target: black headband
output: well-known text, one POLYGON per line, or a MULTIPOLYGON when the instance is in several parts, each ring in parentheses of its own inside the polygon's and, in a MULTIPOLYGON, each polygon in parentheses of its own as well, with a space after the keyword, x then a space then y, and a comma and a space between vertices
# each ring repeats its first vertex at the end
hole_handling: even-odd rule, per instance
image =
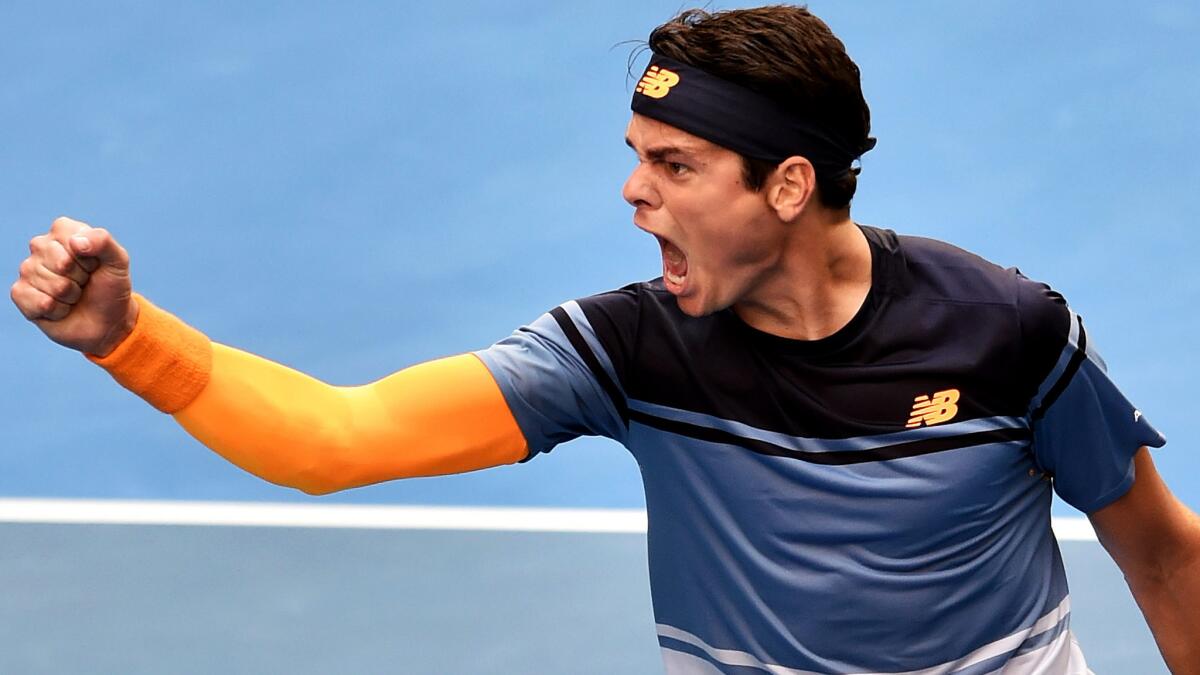
POLYGON ((748 157, 777 163, 795 155, 806 157, 822 175, 835 176, 850 171, 853 162, 875 145, 875 139, 868 138, 864 148, 848 142, 785 110, 772 99, 701 70, 654 53, 647 69, 637 85, 630 105, 633 111, 687 132, 748 157))

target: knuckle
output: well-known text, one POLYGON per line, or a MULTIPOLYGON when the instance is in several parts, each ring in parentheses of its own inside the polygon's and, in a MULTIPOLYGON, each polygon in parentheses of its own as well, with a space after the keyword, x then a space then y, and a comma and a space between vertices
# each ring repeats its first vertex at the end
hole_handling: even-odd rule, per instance
POLYGON ((56 251, 49 262, 46 266, 49 270, 57 274, 63 275, 67 275, 71 274, 75 266, 73 259, 64 251, 56 251))
POLYGON ((10 298, 24 317, 28 319, 33 319, 36 315, 35 309, 30 306, 29 297, 25 286, 20 283, 16 283, 10 289, 10 298))
POLYGON ((19 275, 23 278, 31 276, 35 273, 37 264, 33 257, 26 257, 20 264, 18 268, 19 275))
POLYGON ((77 229, 82 223, 66 216, 59 216, 52 222, 51 229, 52 231, 73 230, 77 229))
POLYGON ((65 298, 69 296, 73 285, 71 281, 62 277, 56 277, 49 283, 50 287, 51 295, 58 298, 65 298))
POLYGON ((21 297, 22 293, 18 285, 16 283, 10 290, 10 298, 22 315, 24 317, 29 320, 33 319, 35 315, 33 311, 28 307, 26 302, 21 297))

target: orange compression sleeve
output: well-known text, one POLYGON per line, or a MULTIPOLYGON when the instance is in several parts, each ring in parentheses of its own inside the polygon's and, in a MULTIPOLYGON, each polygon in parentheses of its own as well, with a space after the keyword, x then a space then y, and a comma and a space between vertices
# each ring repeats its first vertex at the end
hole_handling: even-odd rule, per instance
MULTIPOLYGON (((353 387, 331 386, 290 368, 224 345, 210 343, 207 383, 173 417, 194 437, 236 465, 267 480, 317 494, 399 478, 457 473, 516 462, 527 455, 526 443, 494 379, 478 357, 468 354, 444 358, 404 369, 374 383, 353 387)), ((160 362, 189 363, 187 355, 175 353, 165 357, 155 352, 178 350, 183 333, 195 330, 140 298, 139 326, 128 339, 141 339, 138 360, 156 369, 152 378, 138 372, 138 367, 117 357, 123 345, 100 361, 121 383, 143 396, 148 393, 130 385, 170 390, 176 384, 187 387, 188 381, 173 382, 176 373, 190 373, 189 368, 154 366, 160 362)))

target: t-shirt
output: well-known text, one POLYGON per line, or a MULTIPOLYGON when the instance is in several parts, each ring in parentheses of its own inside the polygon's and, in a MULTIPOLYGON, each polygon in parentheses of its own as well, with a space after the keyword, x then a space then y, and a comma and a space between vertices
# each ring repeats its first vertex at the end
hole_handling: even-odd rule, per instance
POLYGON ((1083 512, 1093 512, 1123 495, 1133 481, 1132 457, 1141 446, 1161 446, 1166 440, 1110 381, 1079 316, 1049 287, 948 244, 860 225, 871 246, 872 286, 860 309, 845 327, 818 341, 791 340, 758 331, 727 309, 698 319, 684 315, 658 279, 563 304, 478 355, 494 375, 534 456, 580 435, 604 435, 628 447, 640 467, 646 495, 650 576, 658 637, 668 672, 887 673, 1088 672, 1069 630, 1069 598, 1060 555, 1050 527, 1051 490, 1083 512))

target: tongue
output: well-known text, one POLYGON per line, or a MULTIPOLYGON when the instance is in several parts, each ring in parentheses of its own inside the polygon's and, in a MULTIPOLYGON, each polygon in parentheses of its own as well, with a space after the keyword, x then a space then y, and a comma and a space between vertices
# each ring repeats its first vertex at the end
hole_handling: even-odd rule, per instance
POLYGON ((682 251, 672 244, 668 242, 663 242, 663 258, 667 273, 675 277, 681 278, 687 275, 688 268, 687 260, 682 251))

